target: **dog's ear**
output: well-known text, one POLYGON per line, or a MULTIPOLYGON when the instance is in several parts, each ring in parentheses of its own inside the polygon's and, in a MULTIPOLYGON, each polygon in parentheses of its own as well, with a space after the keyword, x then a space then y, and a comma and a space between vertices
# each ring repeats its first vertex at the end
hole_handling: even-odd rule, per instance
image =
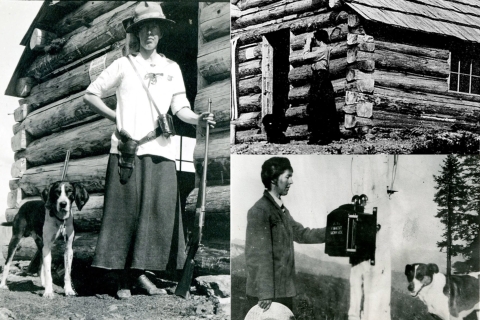
POLYGON ((427 265, 427 270, 433 275, 435 273, 439 273, 439 269, 437 265, 433 263, 431 263, 427 265))
POLYGON ((45 203, 45 207, 48 209, 52 208, 51 207, 50 195, 50 191, 51 185, 49 185, 42 191, 41 195, 42 199, 45 203))
POLYGON ((412 271, 413 267, 412 265, 408 264, 407 264, 405 268, 405 275, 410 275, 408 274, 412 271))
POLYGON ((78 209, 80 211, 87 202, 89 199, 89 194, 81 183, 75 183, 73 184, 75 191, 75 202, 78 209))

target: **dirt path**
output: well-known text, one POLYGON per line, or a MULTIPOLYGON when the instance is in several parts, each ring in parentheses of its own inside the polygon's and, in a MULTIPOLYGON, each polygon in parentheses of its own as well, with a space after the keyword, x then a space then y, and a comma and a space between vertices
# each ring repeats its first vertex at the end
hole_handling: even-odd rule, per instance
POLYGON ((55 296, 52 300, 41 297, 44 290, 40 283, 40 278, 24 275, 22 270, 28 262, 15 262, 10 274, 8 284, 10 290, 0 290, 0 308, 7 308, 16 318, 7 318, 5 309, 0 309, 0 319, 11 319, 62 320, 81 320, 140 319, 144 320, 157 319, 206 319, 223 320, 230 319, 228 312, 230 305, 221 304, 221 299, 193 293, 191 300, 187 300, 173 295, 174 284, 165 281, 164 286, 170 294, 159 296, 134 295, 128 300, 118 300, 107 294, 95 294, 73 297, 65 297, 60 286, 54 285, 55 296))

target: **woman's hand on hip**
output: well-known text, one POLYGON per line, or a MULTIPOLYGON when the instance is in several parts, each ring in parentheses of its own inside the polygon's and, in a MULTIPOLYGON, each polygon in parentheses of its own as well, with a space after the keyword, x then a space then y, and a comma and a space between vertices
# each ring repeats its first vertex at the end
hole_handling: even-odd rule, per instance
POLYGON ((270 299, 266 299, 264 300, 259 300, 258 302, 258 306, 263 309, 264 312, 268 310, 270 307, 272 303, 272 300, 270 299))

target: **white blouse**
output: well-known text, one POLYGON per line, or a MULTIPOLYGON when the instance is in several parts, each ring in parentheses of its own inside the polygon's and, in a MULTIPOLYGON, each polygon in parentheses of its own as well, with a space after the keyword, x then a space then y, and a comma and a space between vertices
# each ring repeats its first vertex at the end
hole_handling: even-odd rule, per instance
MULTIPOLYGON (((117 97, 116 122, 118 130, 124 129, 134 140, 139 140, 157 127, 158 112, 150 101, 135 71, 125 56, 116 60, 102 72, 98 78, 90 84, 86 91, 100 97, 104 97, 115 88, 117 97)), ((191 108, 186 95, 182 74, 178 64, 162 55, 156 53, 151 62, 145 60, 139 53, 133 60, 136 67, 162 114, 166 114, 171 109, 174 115, 183 107, 191 108)), ((166 138, 162 135, 140 146, 136 155, 152 155, 161 156, 171 160, 175 160, 176 151, 170 137, 166 138)), ((118 137, 112 133, 110 153, 118 154, 118 137)))

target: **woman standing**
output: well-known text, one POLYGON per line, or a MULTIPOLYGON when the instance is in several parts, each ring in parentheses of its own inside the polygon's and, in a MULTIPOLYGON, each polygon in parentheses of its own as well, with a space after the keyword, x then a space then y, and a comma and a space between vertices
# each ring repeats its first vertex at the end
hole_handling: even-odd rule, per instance
POLYGON ((245 252, 247 277, 246 291, 249 308, 257 304, 264 310, 268 310, 273 302, 278 302, 293 310, 293 298, 296 294, 295 283, 294 241, 300 243, 325 243, 325 228, 312 229, 303 227, 300 223, 295 221, 283 204, 281 197, 287 195, 292 183, 293 169, 288 159, 281 157, 273 157, 262 163, 261 178, 265 188, 264 194, 248 212, 247 221, 246 244, 245 252))
POLYGON ((308 129, 311 133, 309 139, 309 144, 329 144, 334 140, 338 140, 340 135, 339 124, 336 108, 334 92, 332 84, 330 80, 329 66, 331 49, 328 45, 329 41, 328 33, 324 30, 317 30, 312 37, 308 37, 304 48, 304 57, 314 56, 314 62, 311 66, 312 72, 311 84, 307 109, 308 116, 308 129), (316 50, 312 52, 313 47, 317 47, 316 50))
POLYGON ((116 123, 116 131, 112 134, 110 155, 107 169, 103 221, 92 266, 115 271, 119 280, 117 298, 129 298, 131 285, 144 290, 148 294, 165 294, 164 290, 158 289, 144 274, 144 270, 174 270, 182 268, 185 258, 185 241, 178 199, 175 159, 175 148, 172 144, 168 125, 160 129, 158 118, 166 119, 169 110, 184 122, 201 126, 214 125, 213 114, 205 113, 198 115, 191 111, 186 95, 181 70, 177 64, 156 51, 157 46, 167 28, 173 26, 174 22, 165 18, 159 3, 151 2, 141 2, 136 6, 133 23, 125 30, 139 37, 140 51, 135 57, 122 57, 112 63, 87 89, 84 100, 94 111, 116 123), (115 111, 108 108, 100 98, 112 90, 116 90, 117 106, 115 111))

